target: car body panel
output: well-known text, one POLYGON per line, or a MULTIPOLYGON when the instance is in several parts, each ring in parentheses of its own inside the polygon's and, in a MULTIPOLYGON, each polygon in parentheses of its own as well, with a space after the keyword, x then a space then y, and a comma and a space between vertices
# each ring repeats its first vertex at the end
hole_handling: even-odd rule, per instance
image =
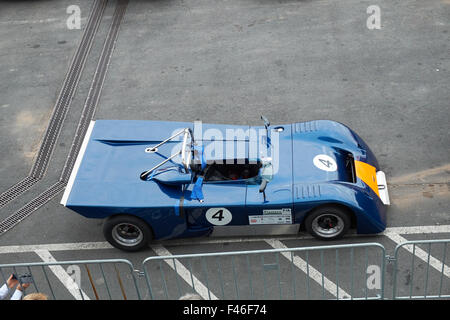
MULTIPOLYGON (((92 125, 92 132, 84 139, 85 150, 79 154, 77 161, 79 165, 73 171, 61 203, 81 215, 91 218, 105 218, 113 215, 128 214, 142 218, 151 226, 155 239, 165 239, 205 235, 210 234, 217 224, 206 215, 209 209, 227 212, 232 216, 227 226, 247 226, 253 223, 262 225, 264 220, 279 223, 301 224, 308 213, 319 206, 333 204, 347 207, 355 216, 357 233, 378 233, 386 228, 386 207, 380 199, 374 184, 367 183, 366 175, 360 170, 354 181, 349 181, 349 171, 345 167, 348 156, 379 172, 378 162, 372 152, 357 134, 344 125, 334 121, 320 120, 280 125, 271 125, 267 131, 264 126, 243 126, 202 124, 200 133, 195 123, 183 122, 128 120, 97 120, 92 125), (263 176, 246 180, 230 181, 203 182, 201 189, 204 197, 203 202, 193 196, 194 180, 183 189, 176 185, 172 186, 155 179, 143 180, 139 178, 141 173, 157 165, 180 149, 182 142, 181 136, 161 145, 156 152, 145 152, 149 147, 154 146, 185 127, 193 131, 195 140, 203 149, 207 163, 232 161, 243 157, 249 162, 268 158, 273 173, 269 177, 263 176), (316 157, 323 156, 324 166, 335 162, 336 168, 329 169, 313 164, 316 157), (263 193, 259 190, 262 177, 269 181, 263 193), (273 220, 280 212, 284 218, 291 215, 292 219, 273 220), (255 138, 260 149, 254 150, 253 143, 255 138), (282 131, 273 130, 282 127, 282 131), (214 149, 220 152, 209 152, 214 149)), ((160 168, 179 166, 180 162, 174 159, 160 168)))
MULTIPOLYGON (((273 174, 269 181, 265 190, 265 200, 263 194, 259 192, 259 184, 249 184, 247 189, 246 206, 246 210, 250 216, 257 215, 264 215, 264 211, 269 212, 269 210, 293 209, 293 194, 292 149, 292 133, 290 125, 274 125, 274 127, 283 127, 283 131, 274 136, 274 131, 269 132, 272 144, 266 156, 271 158, 273 167, 273 174)), ((253 127, 256 131, 264 130, 264 127, 253 127)), ((263 141, 257 141, 263 145, 268 142, 263 141)), ((259 139, 265 136, 258 135, 259 139)))
POLYGON ((380 196, 378 188, 376 171, 375 167, 371 165, 361 161, 355 161, 355 166, 356 176, 359 178, 369 187, 376 193, 378 197, 380 196))

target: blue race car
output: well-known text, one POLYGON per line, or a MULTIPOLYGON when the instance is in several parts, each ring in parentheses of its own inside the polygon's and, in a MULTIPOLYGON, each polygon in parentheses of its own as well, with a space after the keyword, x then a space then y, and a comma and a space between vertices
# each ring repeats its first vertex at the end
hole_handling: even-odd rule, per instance
POLYGON ((380 169, 374 154, 359 136, 340 122, 321 120, 273 126, 263 116, 264 126, 245 126, 159 121, 99 120, 91 121, 60 204, 86 217, 105 219, 103 233, 108 242, 122 250, 135 251, 145 247, 152 240, 193 237, 209 235, 216 229, 229 230, 234 227, 257 228, 291 226, 305 230, 318 239, 329 240, 341 238, 351 228, 356 228, 357 233, 370 234, 382 232, 386 227, 386 211, 389 199, 385 175, 380 169))

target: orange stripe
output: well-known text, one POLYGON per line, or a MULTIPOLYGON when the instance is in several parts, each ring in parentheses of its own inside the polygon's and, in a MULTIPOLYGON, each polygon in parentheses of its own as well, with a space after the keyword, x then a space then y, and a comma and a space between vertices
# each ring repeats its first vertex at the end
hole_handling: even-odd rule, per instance
POLYGON ((380 197, 378 189, 376 174, 376 168, 366 163, 359 161, 355 160, 355 165, 356 175, 366 184, 380 197))

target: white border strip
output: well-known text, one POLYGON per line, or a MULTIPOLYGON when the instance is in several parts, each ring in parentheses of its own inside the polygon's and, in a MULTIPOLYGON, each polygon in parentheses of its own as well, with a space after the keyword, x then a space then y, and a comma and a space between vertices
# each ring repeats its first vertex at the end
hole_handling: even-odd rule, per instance
POLYGON ((67 185, 64 193, 60 203, 65 206, 66 206, 70 193, 78 171, 85 153, 87 147, 95 122, 96 121, 91 121, 88 128, 81 147, 72 171, 67 185))

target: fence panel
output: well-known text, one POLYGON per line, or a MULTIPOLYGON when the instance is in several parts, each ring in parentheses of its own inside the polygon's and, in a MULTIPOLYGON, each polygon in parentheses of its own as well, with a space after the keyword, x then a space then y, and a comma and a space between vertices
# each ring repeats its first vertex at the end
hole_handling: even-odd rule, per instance
POLYGON ((10 264, 0 264, 0 279, 4 284, 11 274, 31 276, 31 284, 23 293, 43 292, 51 299, 59 300, 66 299, 92 300, 97 299, 178 299, 186 293, 197 293, 204 299, 250 300, 271 299, 385 299, 386 260, 394 262, 393 279, 393 299, 450 299, 450 269, 448 265, 450 253, 450 240, 437 240, 409 241, 396 246, 393 257, 386 256, 385 248, 380 243, 369 243, 244 251, 160 256, 149 257, 142 262, 142 272, 135 270, 130 261, 122 259, 88 260, 10 264))
POLYGON ((144 260, 142 268, 148 285, 150 299, 177 299, 186 293, 196 292, 205 299, 382 299, 384 295, 385 248, 377 243, 357 244, 294 248, 195 254, 150 257, 144 260))
POLYGON ((431 299, 450 298, 450 270, 448 264, 450 253, 450 239, 444 239, 442 240, 431 240, 409 241, 398 245, 395 249, 394 254, 395 268, 394 272, 393 299, 431 299))
MULTIPOLYGON (((6 264, 0 265, 0 279, 5 283, 11 274, 15 274, 20 280, 21 275, 31 275, 31 285, 24 291, 24 295, 31 293, 38 292, 46 294, 49 299, 58 300, 99 300, 140 299, 141 297, 133 265, 128 260, 120 259, 111 259, 109 260, 85 260, 58 262, 48 262, 12 264, 6 264)), ((14 293, 10 291, 10 296, 14 293)))

